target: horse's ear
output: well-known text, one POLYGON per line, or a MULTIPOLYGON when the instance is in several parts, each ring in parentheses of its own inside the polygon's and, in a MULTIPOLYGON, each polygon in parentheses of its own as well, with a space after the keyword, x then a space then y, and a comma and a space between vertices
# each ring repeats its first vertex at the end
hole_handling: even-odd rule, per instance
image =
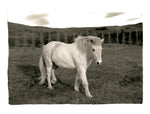
POLYGON ((93 40, 91 38, 90 42, 93 43, 93 40))
POLYGON ((91 39, 87 38, 87 41, 93 44, 95 42, 91 39))
POLYGON ((102 45, 104 43, 104 39, 105 38, 101 39, 101 43, 102 45))

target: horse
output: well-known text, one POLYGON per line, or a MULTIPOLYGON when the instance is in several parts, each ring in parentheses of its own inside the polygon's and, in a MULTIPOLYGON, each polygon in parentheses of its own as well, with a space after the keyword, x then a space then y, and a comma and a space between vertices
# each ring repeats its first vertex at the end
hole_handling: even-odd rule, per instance
POLYGON ((43 46, 42 53, 40 57, 39 66, 41 74, 39 83, 40 85, 44 84, 45 80, 47 79, 49 89, 53 89, 52 84, 55 84, 57 80, 57 79, 54 72, 58 68, 67 68, 76 69, 77 72, 75 76, 75 80, 74 87, 75 91, 79 91, 79 87, 82 82, 83 87, 85 91, 85 95, 88 97, 92 97, 91 93, 90 93, 87 79, 86 74, 87 68, 89 67, 93 60, 95 61, 97 65, 101 65, 102 61, 102 45, 104 41, 104 39, 94 36, 77 36, 74 41, 73 43, 69 44, 58 41, 52 41, 47 44, 43 46))

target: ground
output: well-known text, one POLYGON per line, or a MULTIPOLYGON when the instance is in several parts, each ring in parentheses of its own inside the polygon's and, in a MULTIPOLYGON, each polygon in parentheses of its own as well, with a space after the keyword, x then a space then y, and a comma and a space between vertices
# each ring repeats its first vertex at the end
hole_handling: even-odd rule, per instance
POLYGON ((105 44, 103 48, 103 64, 99 67, 94 63, 88 68, 87 72, 87 76, 89 84, 89 89, 94 98, 87 98, 84 93, 83 86, 80 87, 80 92, 74 91, 74 82, 75 70, 65 69, 57 69, 56 74, 58 81, 54 86, 54 90, 50 90, 47 88, 47 84, 41 85, 43 86, 38 85, 38 78, 40 74, 38 66, 39 59, 41 52, 41 48, 37 48, 33 49, 31 48, 27 48, 26 51, 22 48, 18 49, 10 48, 9 51, 9 60, 8 75, 9 97, 9 103, 12 104, 101 104, 124 103, 142 103, 143 97, 143 78, 142 55, 142 46, 134 46, 114 44, 105 44))

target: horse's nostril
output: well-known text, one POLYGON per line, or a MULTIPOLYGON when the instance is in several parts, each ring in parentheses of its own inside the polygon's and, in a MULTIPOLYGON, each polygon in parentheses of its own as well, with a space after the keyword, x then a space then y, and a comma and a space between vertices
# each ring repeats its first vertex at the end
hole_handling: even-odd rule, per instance
POLYGON ((96 63, 99 65, 99 62, 96 63))

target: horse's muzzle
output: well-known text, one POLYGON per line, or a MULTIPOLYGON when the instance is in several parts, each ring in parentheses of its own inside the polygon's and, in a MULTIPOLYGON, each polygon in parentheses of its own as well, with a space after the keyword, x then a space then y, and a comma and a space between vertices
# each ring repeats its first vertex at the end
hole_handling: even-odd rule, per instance
POLYGON ((101 62, 97 62, 97 65, 101 65, 103 63, 101 62))

